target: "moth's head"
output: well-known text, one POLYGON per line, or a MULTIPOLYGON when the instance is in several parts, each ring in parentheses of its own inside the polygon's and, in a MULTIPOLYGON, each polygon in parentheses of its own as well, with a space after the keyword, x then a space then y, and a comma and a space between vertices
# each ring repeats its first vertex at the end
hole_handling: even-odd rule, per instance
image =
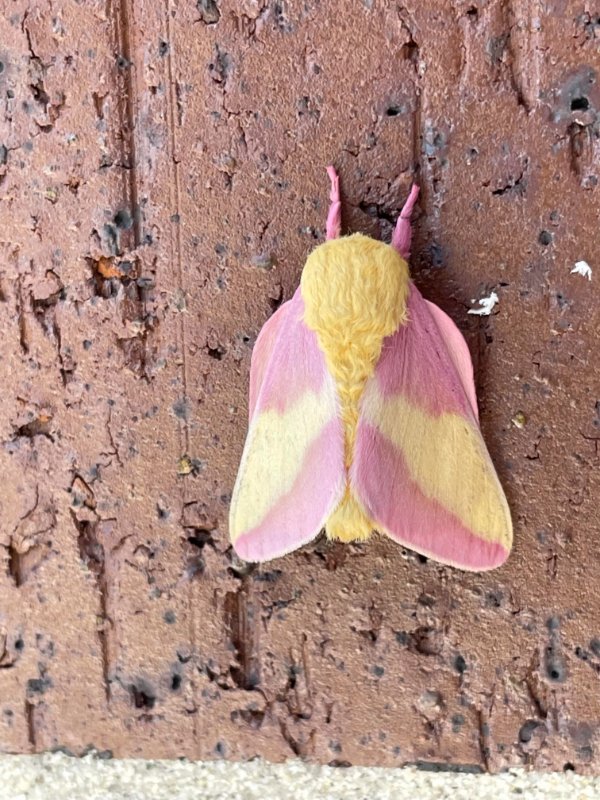
POLYGON ((329 281, 348 279, 359 274, 377 276, 394 280, 398 276, 402 279, 408 281, 409 275, 408 264, 395 248, 363 234, 357 233, 351 235, 329 240, 315 248, 308 257, 302 276, 302 284, 312 278, 322 278, 329 281))
POLYGON ((309 255, 302 274, 301 289, 308 321, 313 313, 321 316, 327 312, 331 319, 345 317, 348 312, 354 317, 381 312, 385 317, 388 313, 396 319, 396 312, 402 314, 406 304, 409 286, 409 266, 396 249, 362 234, 353 235, 330 240, 320 245, 309 255))

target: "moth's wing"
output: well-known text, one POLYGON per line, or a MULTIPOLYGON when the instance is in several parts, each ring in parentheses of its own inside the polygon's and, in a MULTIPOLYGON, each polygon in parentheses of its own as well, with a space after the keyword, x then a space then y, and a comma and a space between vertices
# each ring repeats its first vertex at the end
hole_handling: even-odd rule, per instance
POLYGON ((250 422, 253 416, 258 396, 279 334, 281 330, 281 326, 289 311, 293 300, 290 300, 280 306, 265 323, 259 332, 252 351, 249 387, 249 402, 248 413, 250 422))
POLYGON ((512 525, 508 505, 479 429, 471 360, 464 339, 452 321, 440 310, 425 301, 415 287, 411 286, 408 304, 408 323, 384 341, 381 356, 374 373, 367 383, 362 399, 351 478, 353 490, 379 529, 406 546, 443 563, 470 570, 486 570, 500 565, 507 558, 512 542, 512 525))
POLYGON ((230 513, 230 537, 237 555, 248 561, 265 561, 285 554, 308 542, 318 534, 343 495, 345 483, 344 432, 340 418, 334 381, 328 371, 315 334, 303 322, 303 304, 299 289, 291 301, 281 308, 258 337, 251 365, 251 419, 232 499, 230 513))

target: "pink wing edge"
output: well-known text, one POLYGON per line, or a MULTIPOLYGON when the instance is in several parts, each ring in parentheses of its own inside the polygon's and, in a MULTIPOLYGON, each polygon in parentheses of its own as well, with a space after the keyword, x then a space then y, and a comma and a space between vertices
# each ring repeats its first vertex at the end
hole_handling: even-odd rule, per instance
MULTIPOLYGON (((499 543, 485 541, 477 536, 439 502, 427 497, 412 478, 402 453, 373 426, 364 420, 360 420, 357 434, 356 457, 351 472, 351 483, 355 492, 380 530, 399 543, 437 561, 468 571, 485 571, 501 565, 510 552, 499 543), (388 487, 387 496, 382 497, 381 488, 388 487)), ((479 430, 476 395, 473 380, 473 369, 468 347, 455 323, 438 307, 424 299, 412 284, 409 299, 409 324, 401 328, 386 341, 374 376, 384 394, 399 393, 434 414, 449 410, 460 414, 479 430), (433 383, 422 366, 424 361, 437 379, 436 388, 442 387, 443 395, 432 396, 433 383), (413 361, 413 368, 405 363, 406 356, 413 361)))
MULTIPOLYGON (((341 499, 346 481, 343 428, 337 412, 313 441, 307 444, 303 460, 291 489, 283 496, 277 499, 257 526, 240 534, 233 544, 234 551, 245 561, 261 562, 285 555, 306 544, 316 537, 341 499)), ((283 414, 305 391, 319 392, 326 381, 331 381, 324 357, 318 345, 316 334, 307 327, 303 320, 304 305, 299 288, 292 299, 283 305, 264 325, 256 341, 251 362, 249 411, 250 421, 246 447, 251 438, 254 420, 266 409, 275 409, 283 414)), ((244 459, 243 454, 238 475, 243 481, 244 459)))

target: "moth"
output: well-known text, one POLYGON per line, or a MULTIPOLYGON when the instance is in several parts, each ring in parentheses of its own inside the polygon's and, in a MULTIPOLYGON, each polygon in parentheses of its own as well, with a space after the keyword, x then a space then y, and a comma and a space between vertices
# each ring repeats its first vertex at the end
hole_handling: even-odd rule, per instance
POLYGON ((408 266, 411 238, 411 214, 420 190, 414 185, 398 219, 390 246, 358 233, 341 237, 341 210, 338 174, 328 166, 331 191, 325 241, 309 254, 297 291, 266 323, 257 338, 251 361, 249 396, 249 428, 231 501, 229 533, 235 551, 244 561, 261 562, 285 555, 311 541, 324 528, 328 538, 345 542, 367 540, 375 530, 428 558, 466 570, 481 571, 500 566, 508 556, 512 542, 512 522, 507 502, 480 431, 472 363, 466 342, 454 322, 437 306, 425 300, 410 279, 408 266))

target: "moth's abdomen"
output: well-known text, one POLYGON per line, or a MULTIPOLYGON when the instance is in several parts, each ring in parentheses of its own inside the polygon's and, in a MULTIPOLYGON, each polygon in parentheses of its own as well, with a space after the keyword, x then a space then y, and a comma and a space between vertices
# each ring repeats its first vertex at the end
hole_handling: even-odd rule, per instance
MULTIPOLYGON (((405 322, 409 280, 407 264, 393 248, 360 234, 332 240, 315 249, 308 258, 302 277, 301 290, 305 305, 305 323, 316 333, 329 370, 335 380, 345 435, 345 456, 346 470, 352 465, 360 401, 367 380, 372 374, 380 355, 384 338, 392 334, 405 322)), ((348 540, 367 537, 372 526, 347 485, 345 496, 326 526, 330 537, 348 540)))

